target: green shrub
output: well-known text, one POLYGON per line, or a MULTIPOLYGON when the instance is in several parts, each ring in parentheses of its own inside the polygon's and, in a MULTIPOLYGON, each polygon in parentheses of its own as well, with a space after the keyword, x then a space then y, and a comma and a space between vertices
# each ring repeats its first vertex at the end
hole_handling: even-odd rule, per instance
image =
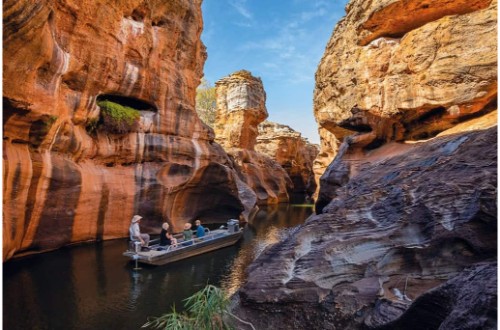
POLYGON ((119 134, 126 133, 136 130, 138 126, 140 115, 139 111, 130 107, 124 106, 114 102, 108 100, 104 100, 97 103, 101 110, 101 115, 102 123, 105 129, 110 132, 119 134))
POLYGON ((173 308, 172 312, 159 317, 154 317, 141 327, 152 327, 157 329, 174 330, 196 330, 200 329, 221 330, 228 330, 234 328, 229 325, 225 316, 230 317, 249 326, 254 330, 253 324, 240 319, 229 312, 229 300, 222 290, 212 285, 208 285, 204 288, 193 295, 186 299, 184 305, 187 313, 179 313, 173 308))

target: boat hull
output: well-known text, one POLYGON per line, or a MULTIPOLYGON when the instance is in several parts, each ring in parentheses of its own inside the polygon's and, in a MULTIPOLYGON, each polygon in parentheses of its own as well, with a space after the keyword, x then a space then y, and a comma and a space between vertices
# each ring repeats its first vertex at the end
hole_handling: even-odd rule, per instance
POLYGON ((243 234, 242 231, 234 233, 227 233, 227 231, 213 231, 211 234, 201 239, 196 239, 194 244, 187 246, 182 246, 182 241, 178 246, 167 251, 156 251, 154 248, 150 251, 141 252, 127 251, 122 255, 130 258, 132 260, 136 260, 140 263, 159 266, 171 263, 180 260, 202 254, 222 248, 236 244, 243 234))

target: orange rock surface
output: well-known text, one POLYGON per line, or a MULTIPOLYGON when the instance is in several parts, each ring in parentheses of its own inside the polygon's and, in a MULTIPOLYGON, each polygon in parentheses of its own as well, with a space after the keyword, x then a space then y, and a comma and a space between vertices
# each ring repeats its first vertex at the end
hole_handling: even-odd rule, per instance
POLYGON ((199 120, 194 110, 196 88, 199 83, 206 55, 205 48, 200 39, 202 29, 201 0, 146 1, 138 0, 108 1, 74 0, 63 1, 8 1, 3 2, 4 35, 3 46, 3 129, 3 251, 4 261, 14 255, 44 251, 77 242, 109 239, 127 236, 130 219, 135 213, 144 216, 143 231, 158 232, 162 221, 170 221, 175 231, 181 230, 183 223, 198 218, 208 221, 236 217, 246 208, 254 207, 251 198, 239 198, 249 190, 239 179, 223 149, 213 141, 213 132, 199 120), (97 105, 98 101, 110 98, 121 104, 139 109, 140 119, 129 133, 118 134, 108 131, 101 123, 103 110, 97 105))
POLYGON ((316 157, 318 153, 318 147, 302 137, 300 133, 294 130, 288 126, 272 122, 266 120, 257 126, 259 134, 256 141, 255 150, 270 157, 279 163, 285 170, 294 184, 293 188, 293 192, 313 194, 316 187, 312 170, 313 161, 316 157))
POLYGON ((247 70, 240 70, 216 82, 217 110, 214 130, 216 136, 215 140, 223 146, 232 159, 243 181, 256 193, 258 204, 273 204, 289 201, 288 191, 293 185, 291 180, 287 173, 277 162, 267 155, 255 151, 255 146, 257 142, 258 130, 258 125, 266 119, 268 115, 265 104, 266 96, 261 79, 253 76, 247 70))
MULTIPOLYGON (((314 99, 314 113, 319 126, 335 136, 341 142, 344 137, 354 134, 362 135, 357 146, 366 152, 389 141, 411 141, 431 138, 460 123, 486 115, 497 108, 497 0, 452 1, 448 0, 430 1, 426 0, 408 1, 383 0, 373 1, 352 0, 346 7, 347 14, 338 24, 328 44, 316 74, 316 85, 314 99)), ((324 167, 326 155, 335 155, 339 144, 331 146, 331 138, 322 133, 321 149, 316 168, 324 167)), ((490 117, 484 128, 496 123, 496 118, 490 117)))

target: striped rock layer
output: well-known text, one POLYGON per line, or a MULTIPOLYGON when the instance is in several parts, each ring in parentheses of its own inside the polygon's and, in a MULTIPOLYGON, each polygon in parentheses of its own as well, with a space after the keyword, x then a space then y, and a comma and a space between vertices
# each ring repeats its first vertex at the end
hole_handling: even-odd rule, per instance
POLYGON ((3 43, 3 132, 3 260, 15 255, 48 250, 76 242, 110 239, 127 236, 130 218, 135 214, 144 216, 143 231, 158 232, 162 221, 169 221, 176 231, 181 230, 183 223, 198 218, 208 221, 235 217, 255 204, 255 196, 237 176, 226 153, 214 140, 213 132, 199 120, 194 110, 196 88, 199 83, 207 53, 200 39, 202 29, 201 0, 150 1, 136 0, 110 1, 75 0, 9 1, 3 1, 4 38, 3 43), (96 124, 102 115, 97 102, 105 98, 141 111, 139 122, 129 132, 118 134, 96 124))

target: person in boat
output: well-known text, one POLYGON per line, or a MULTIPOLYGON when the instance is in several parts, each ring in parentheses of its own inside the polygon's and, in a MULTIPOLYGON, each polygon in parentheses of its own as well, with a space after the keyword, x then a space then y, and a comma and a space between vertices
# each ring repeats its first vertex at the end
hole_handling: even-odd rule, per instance
POLYGON ((193 239, 193 233, 191 229, 192 226, 191 223, 185 223, 184 228, 183 235, 184 241, 183 245, 185 245, 185 246, 193 244, 192 237, 193 239))
POLYGON ((201 225, 201 221, 200 220, 196 220, 195 222, 196 228, 196 235, 199 239, 200 238, 204 236, 205 236, 205 228, 201 225))
POLYGON ((142 218, 142 216, 138 215, 134 215, 131 221, 131 223, 129 229, 130 239, 133 241, 140 241, 141 245, 141 247, 147 248, 149 244, 150 238, 149 234, 144 233, 144 234, 140 232, 140 222, 142 218))
POLYGON ((160 235, 160 249, 162 250, 170 245, 174 247, 178 246, 177 245, 177 239, 173 237, 173 236, 169 229, 169 224, 166 222, 162 224, 162 229, 160 235))

